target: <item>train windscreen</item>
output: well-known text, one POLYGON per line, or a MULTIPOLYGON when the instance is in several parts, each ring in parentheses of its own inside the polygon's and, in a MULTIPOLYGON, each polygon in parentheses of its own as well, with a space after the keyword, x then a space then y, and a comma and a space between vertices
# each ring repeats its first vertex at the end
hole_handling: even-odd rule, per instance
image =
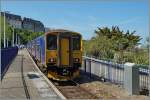
POLYGON ((56 50, 57 48, 57 37, 58 36, 49 34, 48 36, 47 34, 47 49, 50 50, 56 50))
POLYGON ((79 35, 74 36, 72 37, 73 39, 73 50, 80 50, 81 46, 81 40, 79 35))

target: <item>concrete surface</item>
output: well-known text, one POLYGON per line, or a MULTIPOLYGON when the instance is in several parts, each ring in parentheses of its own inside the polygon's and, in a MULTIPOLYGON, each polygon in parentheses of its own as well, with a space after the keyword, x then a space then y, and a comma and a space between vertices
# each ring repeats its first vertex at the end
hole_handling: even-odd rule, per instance
POLYGON ((27 99, 46 100, 44 99, 52 100, 56 100, 60 99, 57 95, 53 90, 51 87, 37 70, 34 65, 29 56, 26 50, 20 50, 18 54, 10 66, 4 77, 1 82, 0 89, 0 100, 7 99, 27 99))

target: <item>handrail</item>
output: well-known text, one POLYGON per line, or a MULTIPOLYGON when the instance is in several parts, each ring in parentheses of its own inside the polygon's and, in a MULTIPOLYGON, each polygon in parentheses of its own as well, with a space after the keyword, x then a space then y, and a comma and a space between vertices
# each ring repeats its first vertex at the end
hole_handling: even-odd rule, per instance
MULTIPOLYGON (((120 64, 113 62, 109 61, 101 60, 95 58, 84 56, 82 56, 84 61, 85 58, 85 60, 89 60, 93 62, 96 62, 108 65, 110 66, 111 64, 111 67, 115 67, 124 69, 124 64, 120 64)), ((150 70, 147 66, 147 68, 141 68, 139 67, 139 72, 142 74, 146 74, 146 75, 150 74, 150 70)), ((135 66, 145 66, 145 65, 136 64, 135 66)))

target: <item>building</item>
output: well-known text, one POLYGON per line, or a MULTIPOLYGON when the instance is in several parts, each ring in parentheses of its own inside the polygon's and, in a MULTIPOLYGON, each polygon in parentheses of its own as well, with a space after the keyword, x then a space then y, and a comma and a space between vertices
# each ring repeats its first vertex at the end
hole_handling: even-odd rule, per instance
POLYGON ((24 18, 22 22, 22 28, 28 30, 35 32, 34 31, 34 24, 33 20, 32 20, 29 18, 24 18))
POLYGON ((27 18, 25 17, 22 22, 22 28, 28 30, 32 31, 33 32, 45 32, 45 29, 43 23, 39 21, 31 19, 32 18, 27 18))
MULTIPOLYGON (((20 28, 18 29, 22 28, 22 21, 21 16, 8 13, 5 13, 5 16, 6 20, 9 24, 9 25, 14 27, 15 28, 20 28)), ((1 12, 1 15, 4 16, 4 12, 1 12)))
MULTIPOLYGON (((15 28, 31 30, 33 32, 45 32, 45 29, 43 23, 37 20, 34 20, 30 18, 25 18, 27 17, 23 18, 23 21, 21 17, 22 16, 11 14, 6 12, 5 14, 6 20, 9 24, 9 25, 14 27, 15 28)), ((1 15, 4 16, 4 12, 1 12, 1 15)))
POLYGON ((35 21, 35 25, 34 23, 35 27, 34 25, 35 30, 33 31, 38 32, 45 32, 45 29, 43 24, 39 21, 35 21))

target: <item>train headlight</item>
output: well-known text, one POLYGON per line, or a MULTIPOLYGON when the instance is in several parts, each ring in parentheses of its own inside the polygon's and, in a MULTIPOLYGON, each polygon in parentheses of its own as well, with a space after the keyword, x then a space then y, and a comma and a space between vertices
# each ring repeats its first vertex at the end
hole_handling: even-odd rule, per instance
POLYGON ((52 63, 56 62, 56 58, 49 58, 48 61, 52 63))
POLYGON ((78 58, 74 58, 74 62, 79 62, 81 60, 78 58))

